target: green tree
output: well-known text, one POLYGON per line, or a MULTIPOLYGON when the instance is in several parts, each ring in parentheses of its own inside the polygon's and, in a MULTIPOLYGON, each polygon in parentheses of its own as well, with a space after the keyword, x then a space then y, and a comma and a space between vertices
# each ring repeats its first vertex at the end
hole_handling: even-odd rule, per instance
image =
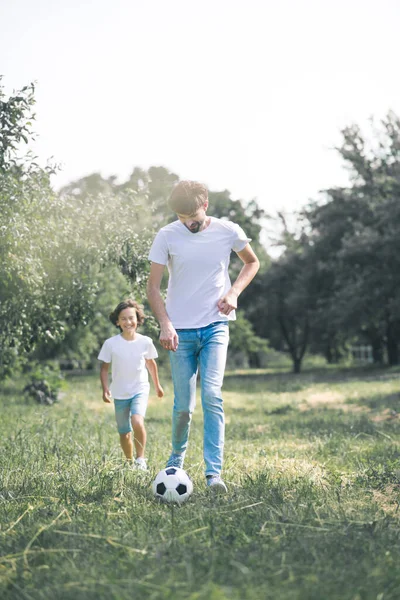
MULTIPOLYGON (((278 327, 279 334, 275 336, 275 348, 279 350, 287 350, 292 360, 294 373, 299 373, 303 359, 311 338, 312 312, 315 307, 314 282, 315 284, 313 256, 310 250, 308 237, 304 231, 298 236, 290 232, 285 222, 281 240, 285 248, 283 254, 273 262, 271 267, 264 276, 263 282, 267 307, 266 316, 273 331, 278 327)), ((273 336, 270 331, 269 339, 273 340, 273 336)))
POLYGON ((350 169, 352 184, 349 188, 327 190, 327 202, 323 205, 314 205, 307 213, 311 228, 311 240, 319 265, 319 271, 323 278, 318 295, 320 319, 324 318, 341 337, 364 336, 372 345, 376 362, 382 361, 382 348, 385 343, 389 364, 399 364, 398 342, 400 333, 399 296, 400 285, 399 266, 399 245, 400 225, 398 203, 400 192, 400 120, 390 112, 378 129, 373 129, 373 140, 369 144, 357 125, 343 129, 343 141, 338 151, 350 169))
POLYGON ((34 93, 35 88, 33 83, 24 87, 19 91, 7 98, 4 92, 4 88, 1 84, 2 76, 0 76, 0 171, 6 171, 19 169, 21 160, 18 153, 22 141, 28 144, 28 140, 33 137, 32 130, 32 121, 36 118, 33 112, 33 107, 35 103, 34 93))
MULTIPOLYGON (((141 223, 141 204, 133 193, 125 192, 117 194, 104 193, 94 196, 55 194, 50 183, 51 169, 42 169, 31 156, 18 157, 18 132, 25 136, 29 134, 33 101, 33 87, 27 87, 8 99, 1 93, 0 120, 13 125, 3 132, 0 177, 0 276, 2 284, 0 290, 0 338, 2 374, 10 373, 17 365, 27 359, 37 346, 49 339, 53 341, 64 337, 67 328, 88 321, 99 286, 98 275, 105 266, 119 261, 128 242, 139 263, 147 254, 150 238, 141 223), (15 110, 16 98, 26 98, 17 102, 19 112, 15 110)), ((132 280, 142 296, 144 283, 137 269, 132 268, 132 280)))

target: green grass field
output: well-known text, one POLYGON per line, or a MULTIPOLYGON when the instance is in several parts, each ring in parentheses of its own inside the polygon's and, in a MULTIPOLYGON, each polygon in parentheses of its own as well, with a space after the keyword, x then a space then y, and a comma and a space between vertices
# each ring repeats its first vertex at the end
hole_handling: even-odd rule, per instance
POLYGON ((186 467, 194 483, 194 494, 186 505, 176 508, 154 502, 150 489, 152 478, 164 465, 170 449, 171 382, 162 378, 167 397, 161 401, 152 396, 147 417, 149 474, 142 474, 123 468, 112 407, 102 404, 97 376, 69 377, 61 402, 49 408, 27 403, 21 396, 22 383, 4 385, 1 393, 0 446, 1 481, 0 494, 0 598, 4 599, 129 600, 135 599, 246 600, 282 599, 287 600, 387 600, 400 598, 400 415, 400 369, 310 369, 297 376, 283 370, 227 373, 224 388, 227 424, 224 477, 229 487, 228 496, 215 498, 206 491, 202 459, 202 418, 200 402, 195 412, 186 467))

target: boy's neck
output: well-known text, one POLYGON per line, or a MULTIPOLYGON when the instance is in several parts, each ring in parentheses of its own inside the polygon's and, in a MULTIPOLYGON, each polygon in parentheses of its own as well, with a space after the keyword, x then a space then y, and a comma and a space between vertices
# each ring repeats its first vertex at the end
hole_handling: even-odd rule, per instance
POLYGON ((137 335, 136 330, 135 331, 129 332, 122 332, 121 335, 126 341, 132 341, 136 339, 137 335))

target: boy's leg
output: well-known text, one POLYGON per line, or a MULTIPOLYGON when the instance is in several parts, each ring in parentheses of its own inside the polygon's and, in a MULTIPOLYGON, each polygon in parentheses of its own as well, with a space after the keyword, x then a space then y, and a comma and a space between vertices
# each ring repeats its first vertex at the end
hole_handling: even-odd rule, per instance
POLYGON ((114 401, 115 415, 118 431, 120 435, 120 444, 125 456, 128 460, 132 460, 133 456, 133 445, 131 433, 132 429, 130 419, 130 400, 119 400, 117 399, 114 401))
POLYGON ((133 429, 134 440, 134 444, 136 453, 136 458, 143 458, 144 456, 147 437, 146 430, 144 424, 144 417, 138 414, 133 414, 131 417, 131 421, 133 429))
POLYGON ((169 351, 170 358, 171 370, 174 389, 174 403, 172 419, 172 453, 167 464, 182 467, 185 453, 187 448, 191 419, 195 407, 196 399, 197 362, 198 344, 198 338, 195 330, 179 330, 178 334, 179 338, 178 348, 176 352, 169 351))
POLYGON ((130 408, 131 423, 133 428, 135 450, 136 452, 136 462, 139 458, 139 463, 143 466, 145 466, 145 462, 144 457, 147 435, 144 423, 148 402, 149 391, 150 389, 148 385, 131 399, 130 408))
POLYGON ((204 457, 206 468, 205 472, 206 476, 219 476, 222 468, 224 444, 225 426, 223 403, 221 389, 223 381, 229 338, 229 330, 226 323, 218 323, 204 329, 202 336, 202 343, 200 355, 201 394, 204 418, 204 457))
POLYGON ((128 460, 132 460, 133 458, 133 444, 132 439, 131 432, 128 433, 120 434, 120 444, 125 456, 128 460))

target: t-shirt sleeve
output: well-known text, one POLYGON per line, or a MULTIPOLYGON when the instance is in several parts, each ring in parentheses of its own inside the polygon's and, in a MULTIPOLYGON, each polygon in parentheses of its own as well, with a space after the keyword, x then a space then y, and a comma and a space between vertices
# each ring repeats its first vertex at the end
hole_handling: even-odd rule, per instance
POLYGON ((156 349, 151 339, 149 338, 147 338, 148 342, 146 351, 145 356, 146 359, 154 359, 158 357, 158 354, 156 349))
POLYGON ((104 343, 98 356, 98 360, 100 360, 106 363, 111 363, 112 358, 112 354, 111 347, 107 339, 104 343))
POLYGON ((253 240, 247 237, 243 229, 237 224, 233 224, 233 229, 232 233, 233 235, 232 244, 232 248, 235 252, 239 252, 244 249, 249 242, 253 240))
POLYGON ((159 264, 166 265, 168 261, 168 247, 166 237, 162 231, 160 230, 154 239, 148 255, 149 260, 159 264))

